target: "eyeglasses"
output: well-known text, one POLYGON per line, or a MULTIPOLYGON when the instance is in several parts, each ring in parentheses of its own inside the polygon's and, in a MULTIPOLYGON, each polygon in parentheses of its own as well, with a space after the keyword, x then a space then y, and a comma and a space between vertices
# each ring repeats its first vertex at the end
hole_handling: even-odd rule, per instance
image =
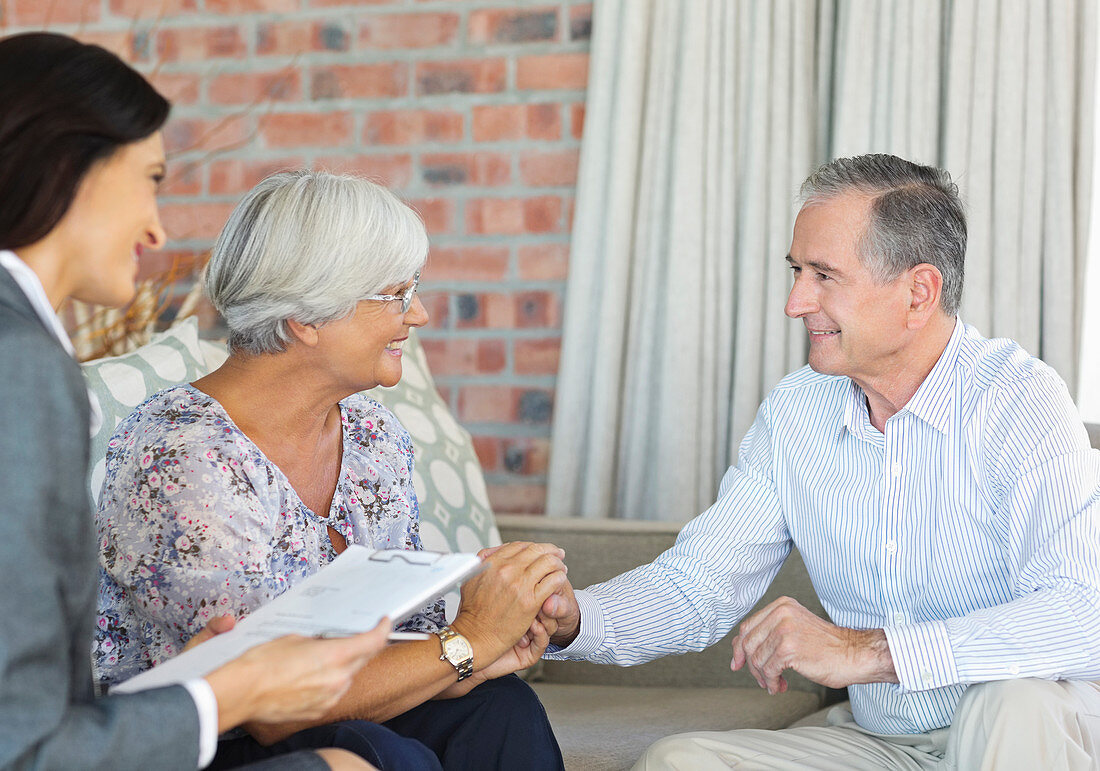
POLYGON ((420 270, 414 276, 412 284, 408 287, 399 295, 380 294, 368 296, 362 299, 367 300, 389 302, 400 300, 402 304, 401 309, 402 314, 407 313, 410 307, 414 296, 416 295, 420 278, 420 270))

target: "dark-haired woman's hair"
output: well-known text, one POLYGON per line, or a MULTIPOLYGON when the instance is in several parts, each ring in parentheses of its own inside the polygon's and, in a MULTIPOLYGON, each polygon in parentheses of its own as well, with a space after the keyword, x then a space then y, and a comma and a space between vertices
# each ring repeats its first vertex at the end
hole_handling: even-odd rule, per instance
POLYGON ((94 163, 111 155, 122 146, 146 138, 159 129, 166 120, 170 105, 144 78, 115 55, 98 46, 84 44, 66 36, 49 33, 28 33, 0 39, 0 248, 12 249, 38 242, 54 228, 71 205, 81 180, 94 163))

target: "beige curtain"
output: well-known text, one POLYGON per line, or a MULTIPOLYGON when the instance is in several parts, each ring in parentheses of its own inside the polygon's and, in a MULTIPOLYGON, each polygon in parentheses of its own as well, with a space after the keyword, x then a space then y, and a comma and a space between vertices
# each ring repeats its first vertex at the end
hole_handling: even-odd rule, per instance
POLYGON ((586 127, 580 170, 549 480, 548 515, 685 520, 708 506, 763 396, 783 375, 804 363, 804 330, 782 314, 789 283, 785 262, 800 181, 829 157, 887 151, 951 169, 969 202, 972 236, 962 316, 989 334, 1016 337, 1073 382, 1089 175, 1076 173, 1091 147, 1091 81, 1094 34, 1082 17, 1094 12, 1088 2, 992 0, 953 3, 921 0, 596 0, 586 127))

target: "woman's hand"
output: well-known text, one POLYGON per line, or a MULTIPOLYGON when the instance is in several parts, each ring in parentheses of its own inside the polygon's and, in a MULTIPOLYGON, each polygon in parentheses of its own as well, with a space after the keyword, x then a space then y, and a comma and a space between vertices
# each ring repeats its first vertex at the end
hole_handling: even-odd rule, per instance
POLYGON ((462 585, 460 610, 452 626, 469 640, 473 649, 475 671, 494 663, 515 646, 529 629, 543 604, 565 581, 564 551, 551 544, 515 542, 493 549, 485 559, 485 569, 462 585))
POLYGON ((192 637, 188 641, 182 648, 182 652, 185 652, 204 642, 209 640, 218 635, 229 631, 234 628, 236 622, 232 616, 226 615, 216 617, 210 620, 202 630, 192 637))

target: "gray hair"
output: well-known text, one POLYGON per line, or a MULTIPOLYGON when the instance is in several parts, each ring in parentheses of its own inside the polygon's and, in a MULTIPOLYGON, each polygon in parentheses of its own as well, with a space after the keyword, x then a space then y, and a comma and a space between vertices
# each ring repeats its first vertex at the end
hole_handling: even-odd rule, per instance
POLYGON ((956 315, 961 301, 967 234, 965 212, 957 187, 946 170, 917 164, 891 155, 871 154, 838 159, 820 167, 806 179, 801 188, 802 204, 825 201, 847 193, 856 192, 872 196, 868 226, 860 241, 860 260, 879 282, 888 282, 915 265, 926 263, 935 266, 942 274, 943 284, 940 306, 947 315, 956 315))
POLYGON ((217 240, 203 276, 205 292, 227 323, 229 351, 259 354, 282 352, 292 340, 287 321, 319 325, 349 316, 363 298, 410 281, 426 259, 429 240, 419 215, 385 188, 362 178, 310 171, 280 172, 263 180, 237 205, 217 240))

